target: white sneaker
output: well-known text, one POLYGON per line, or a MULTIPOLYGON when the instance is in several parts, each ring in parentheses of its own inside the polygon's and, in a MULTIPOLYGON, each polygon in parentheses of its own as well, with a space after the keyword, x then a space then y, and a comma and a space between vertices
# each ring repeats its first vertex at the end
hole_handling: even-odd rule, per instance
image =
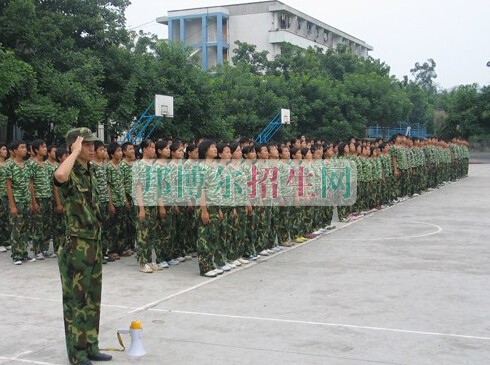
POLYGON ((226 266, 227 264, 230 268, 231 266, 231 269, 235 269, 236 267, 236 265, 234 263, 230 262, 226 263, 226 266))
POLYGON ((36 260, 44 260, 44 255, 41 253, 39 253, 35 255, 36 260))
POLYGON ((36 258, 31 257, 27 256, 23 258, 23 261, 30 262, 36 262, 36 258))
POLYGON ((16 259, 14 259, 13 262, 14 265, 22 265, 22 260, 16 259))
POLYGON ((282 248, 279 246, 274 246, 272 250, 275 252, 277 252, 281 251, 282 248))
POLYGON ((186 255, 184 256, 185 260, 192 260, 192 256, 190 255, 186 255))
POLYGON ((181 262, 176 259, 173 259, 167 262, 169 266, 170 265, 171 266, 177 265, 181 264, 179 263, 181 262))
POLYGON ((213 270, 219 275, 223 274, 224 270, 220 269, 221 268, 217 268, 213 270))
POLYGON ((269 256, 269 254, 267 250, 264 250, 260 252, 259 255, 262 256, 269 256))
POLYGON ((163 262, 158 263, 158 266, 163 269, 164 268, 169 268, 169 264, 165 261, 161 261, 163 262))
POLYGON ((7 250, 11 250, 11 245, 10 245, 6 247, 7 250))
POLYGON ((241 266, 242 265, 240 261, 239 260, 235 260, 234 262, 233 260, 233 264, 235 265, 235 267, 241 266))
POLYGON ((206 272, 203 276, 207 277, 211 277, 212 278, 217 276, 219 274, 214 270, 213 270, 206 272))
POLYGON ((177 260, 180 262, 185 262, 186 260, 186 258, 181 256, 176 259, 177 260))
POLYGON ((153 273, 153 271, 150 266, 149 264, 145 264, 145 265, 140 267, 140 272, 147 273, 153 273))
POLYGON ((43 256, 46 258, 56 258, 57 256, 57 254, 53 252, 49 251, 45 251, 44 253, 43 251, 43 256))
POLYGON ((250 261, 243 258, 240 258, 236 261, 238 261, 242 264, 248 264, 250 261))
POLYGON ((231 269, 231 267, 227 264, 224 265, 218 268, 221 270, 226 271, 230 271, 231 269))
POLYGON ((4 246, 0 246, 0 252, 7 252, 7 248, 4 246))
POLYGON ((267 251, 270 255, 275 254, 275 251, 271 249, 267 249, 267 251))
POLYGON ((164 269, 157 264, 155 263, 151 263, 149 264, 148 264, 150 268, 154 271, 160 271, 164 269))

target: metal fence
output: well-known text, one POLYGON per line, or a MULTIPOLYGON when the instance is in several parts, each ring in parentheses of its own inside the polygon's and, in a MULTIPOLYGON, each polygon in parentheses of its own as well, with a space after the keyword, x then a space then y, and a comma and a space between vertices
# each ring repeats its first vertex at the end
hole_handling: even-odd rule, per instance
POLYGON ((391 127, 391 128, 376 126, 371 126, 367 128, 367 138, 379 138, 388 139, 392 136, 399 133, 410 137, 427 138, 427 133, 426 128, 417 123, 413 125, 405 124, 400 123, 398 127, 391 127))

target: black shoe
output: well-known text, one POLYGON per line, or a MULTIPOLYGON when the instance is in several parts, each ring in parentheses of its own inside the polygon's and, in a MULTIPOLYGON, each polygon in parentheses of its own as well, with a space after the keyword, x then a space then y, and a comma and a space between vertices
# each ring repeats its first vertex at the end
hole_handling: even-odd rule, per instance
POLYGON ((82 360, 80 362, 79 361, 77 365, 93 365, 93 364, 89 359, 86 359, 82 360))
POLYGON ((112 360, 112 355, 110 355, 102 353, 98 352, 100 353, 89 355, 88 354, 88 359, 94 361, 108 361, 112 360))

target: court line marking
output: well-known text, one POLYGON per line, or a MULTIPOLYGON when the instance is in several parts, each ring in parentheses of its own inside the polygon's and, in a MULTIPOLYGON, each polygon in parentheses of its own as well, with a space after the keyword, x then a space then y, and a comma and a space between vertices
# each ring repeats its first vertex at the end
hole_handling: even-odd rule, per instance
POLYGON ((0 361, 6 360, 7 361, 12 361, 25 363, 29 364, 42 365, 57 365, 59 364, 53 363, 51 363, 40 361, 26 359, 22 359, 15 357, 8 357, 0 356, 0 361))
MULTIPOLYGON (((436 228, 436 230, 432 232, 420 234, 410 235, 391 237, 367 238, 363 238, 362 241, 373 241, 392 240, 405 239, 420 238, 429 236, 434 235, 439 233, 444 229, 438 225, 431 223, 417 221, 411 220, 397 219, 383 218, 379 217, 378 219, 386 220, 399 221, 407 222, 412 223, 430 226, 436 228)), ((342 241, 357 240, 360 238, 339 238, 335 241, 342 241)))
POLYGON ((2 356, 0 354, 0 361, 6 360, 7 361, 12 361, 25 363, 29 364, 44 365, 58 365, 54 363, 49 363, 47 362, 34 360, 24 359, 19 358, 19 357, 31 354, 34 351, 28 350, 15 355, 10 357, 2 356))
POLYGON ((365 326, 335 323, 311 321, 306 321, 285 319, 265 317, 244 316, 220 314, 200 312, 153 308, 149 311, 193 315, 234 319, 251 320, 271 322, 286 323, 293 324, 312 325, 330 327, 336 327, 353 329, 370 330, 401 333, 425 335, 443 337, 450 337, 490 341, 490 337, 465 335, 448 333, 408 330, 392 328, 371 326, 365 326))
POLYGON ((236 273, 250 268, 267 261, 272 258, 277 257, 290 251, 298 248, 310 243, 327 235, 335 232, 345 228, 356 222, 355 220, 350 222, 346 223, 340 227, 326 233, 317 237, 311 239, 305 242, 280 251, 270 256, 262 257, 257 261, 249 263, 251 264, 244 265, 229 272, 225 275, 221 275, 214 278, 209 279, 203 282, 190 287, 142 306, 135 308, 128 312, 130 314, 137 313, 143 311, 148 310, 155 307, 161 303, 168 300, 199 288, 236 273))

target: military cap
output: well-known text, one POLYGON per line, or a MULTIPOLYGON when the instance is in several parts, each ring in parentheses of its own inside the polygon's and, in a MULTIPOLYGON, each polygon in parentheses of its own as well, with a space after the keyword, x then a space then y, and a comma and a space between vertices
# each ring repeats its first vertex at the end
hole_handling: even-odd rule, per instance
POLYGON ((80 127, 82 128, 77 128, 69 130, 66 135, 66 138, 65 136, 67 146, 71 146, 79 136, 83 137, 83 141, 86 142, 94 142, 98 140, 98 138, 94 135, 90 129, 85 127, 80 127))

